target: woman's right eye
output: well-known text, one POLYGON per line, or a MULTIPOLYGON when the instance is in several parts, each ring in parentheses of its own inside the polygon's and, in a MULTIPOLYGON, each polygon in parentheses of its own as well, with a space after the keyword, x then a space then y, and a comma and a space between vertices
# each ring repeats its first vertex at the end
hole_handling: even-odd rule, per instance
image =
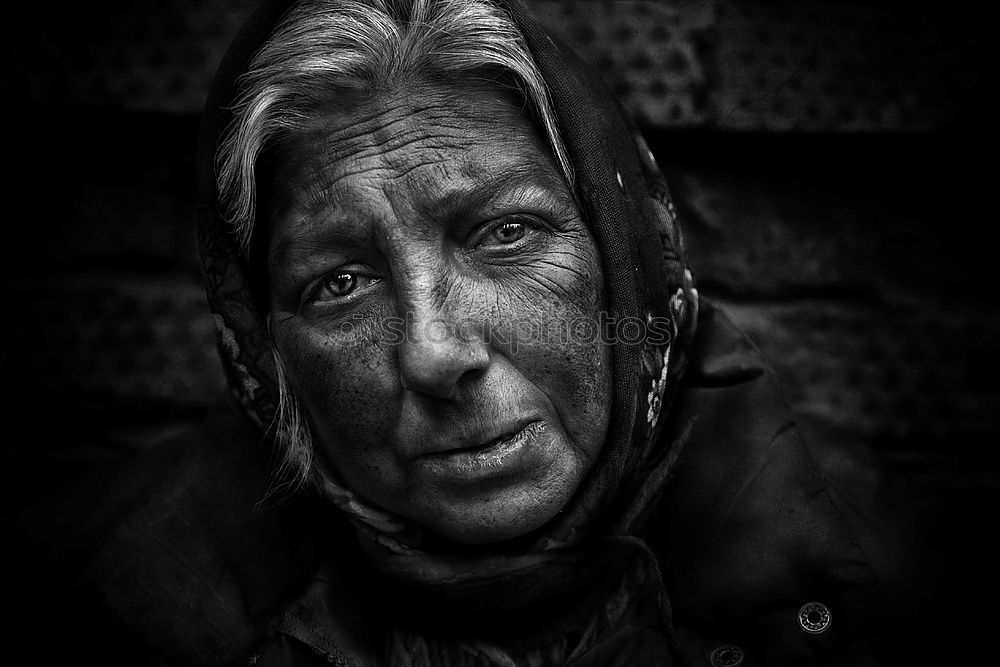
POLYGON ((333 297, 341 297, 346 296, 355 290, 358 286, 359 278, 357 274, 349 272, 342 272, 328 278, 321 285, 321 296, 324 291, 333 297))
POLYGON ((349 298, 357 291, 379 282, 382 278, 374 275, 370 275, 360 271, 348 270, 340 270, 322 278, 309 293, 308 300, 312 303, 318 303, 342 301, 349 298))

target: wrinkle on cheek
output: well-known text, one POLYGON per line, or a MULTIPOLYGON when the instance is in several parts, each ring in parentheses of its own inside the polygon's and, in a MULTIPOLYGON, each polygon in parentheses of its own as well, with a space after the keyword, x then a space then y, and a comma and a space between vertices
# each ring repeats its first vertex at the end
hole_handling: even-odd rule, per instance
MULTIPOLYGON (((600 334, 600 312, 604 304, 601 274, 595 253, 575 247, 537 265, 545 270, 527 272, 517 281, 505 286, 502 298, 498 292, 497 303, 501 305, 496 321, 497 332, 509 343, 504 352, 527 378, 535 384, 551 399, 570 438, 576 442, 591 436, 588 431, 598 419, 600 411, 607 411, 610 395, 610 353, 600 334)), ((588 467, 597 453, 588 447, 578 446, 574 449, 582 464, 588 467)))
POLYGON ((584 249, 572 249, 548 254, 505 281, 501 289, 497 289, 498 323, 522 328, 521 335, 527 334, 531 337, 524 342, 548 343, 558 348, 563 347, 573 336, 574 325, 583 322, 597 323, 603 303, 603 288, 600 270, 595 256, 584 249))
MULTIPOLYGON (((535 275, 550 275, 554 273, 564 274, 562 279, 553 280, 557 290, 562 293, 564 298, 571 299, 576 298, 578 290, 574 288, 573 283, 594 283, 594 278, 596 258, 585 257, 582 253, 572 252, 564 252, 555 255, 551 255, 537 262, 537 266, 548 271, 535 275), (571 280, 567 280, 565 274, 570 274, 571 280)), ((596 298, 600 300, 599 294, 596 298)))
POLYGON ((390 371, 386 367, 386 355, 378 341, 360 331, 357 339, 348 346, 342 337, 317 333, 294 336, 284 340, 282 357, 290 376, 289 380, 304 409, 317 439, 316 446, 342 475, 350 476, 352 470, 360 467, 372 472, 390 468, 383 460, 382 444, 387 436, 387 415, 391 415, 392 387, 387 385, 384 379, 390 371))

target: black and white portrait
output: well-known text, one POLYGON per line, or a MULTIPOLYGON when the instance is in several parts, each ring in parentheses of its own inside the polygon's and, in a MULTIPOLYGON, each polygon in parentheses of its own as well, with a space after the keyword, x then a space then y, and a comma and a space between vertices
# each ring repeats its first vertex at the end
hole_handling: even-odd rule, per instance
POLYGON ((992 207, 997 143, 987 16, 978 4, 652 0, 110 0, 106 3, 14 7, 3 46, 7 208, 2 369, 4 645, 15 663, 162 666, 475 666, 856 667, 988 663, 998 551, 990 537, 1000 505, 1000 354, 992 207))

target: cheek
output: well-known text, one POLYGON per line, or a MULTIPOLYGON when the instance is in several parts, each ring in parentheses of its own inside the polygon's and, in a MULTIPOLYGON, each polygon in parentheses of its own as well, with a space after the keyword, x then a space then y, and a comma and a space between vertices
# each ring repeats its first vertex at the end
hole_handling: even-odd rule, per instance
POLYGON ((512 289, 507 311, 498 319, 505 324, 500 332, 509 343, 506 352, 519 371, 546 394, 556 409, 571 439, 586 450, 602 445, 610 403, 610 349, 601 334, 600 314, 604 307, 603 284, 598 255, 592 245, 560 256, 574 258, 572 263, 558 266, 547 265, 548 269, 520 282, 512 289))
POLYGON ((274 334, 291 387, 300 400, 319 447, 344 477, 353 478, 368 470, 387 474, 391 463, 388 450, 381 444, 386 441, 396 383, 389 381, 395 373, 390 357, 361 330, 357 330, 349 339, 334 336, 316 328, 289 325, 274 334))

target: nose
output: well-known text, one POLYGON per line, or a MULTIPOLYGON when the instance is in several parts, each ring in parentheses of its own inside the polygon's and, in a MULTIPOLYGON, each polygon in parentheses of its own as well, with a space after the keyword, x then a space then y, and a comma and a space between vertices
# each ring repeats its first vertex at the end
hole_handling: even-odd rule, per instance
POLYGON ((484 336, 472 320, 456 317, 443 306, 435 308, 425 304, 411 305, 406 316, 407 324, 404 339, 398 350, 398 359, 401 384, 406 390, 445 399, 453 398, 461 385, 482 373, 489 363, 489 351, 484 336))

